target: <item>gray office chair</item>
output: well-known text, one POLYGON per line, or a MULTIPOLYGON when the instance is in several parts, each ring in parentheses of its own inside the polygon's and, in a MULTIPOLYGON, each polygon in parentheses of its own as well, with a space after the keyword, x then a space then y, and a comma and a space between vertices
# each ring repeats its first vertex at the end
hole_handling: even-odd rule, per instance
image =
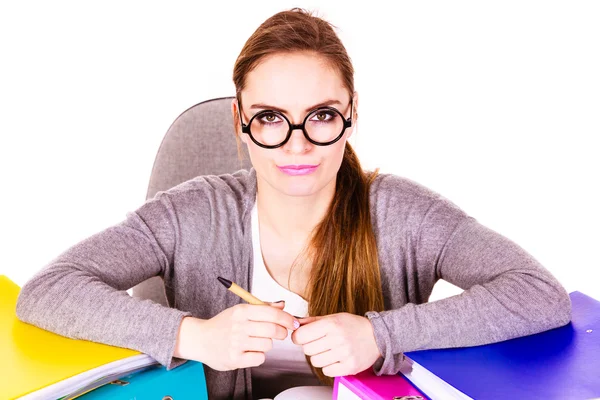
MULTIPOLYGON (((185 181, 200 175, 216 175, 234 172, 241 169, 249 169, 251 165, 245 146, 241 146, 243 157, 241 161, 238 156, 238 151, 231 112, 231 103, 233 96, 205 101, 195 105, 186 110, 175 120, 166 133, 158 151, 151 174, 146 199, 154 197, 157 192, 167 190, 185 181)), ((137 298, 150 299, 164 305, 173 304, 173 299, 167 299, 164 284, 161 277, 153 277, 139 284, 132 288, 132 295, 137 298)))

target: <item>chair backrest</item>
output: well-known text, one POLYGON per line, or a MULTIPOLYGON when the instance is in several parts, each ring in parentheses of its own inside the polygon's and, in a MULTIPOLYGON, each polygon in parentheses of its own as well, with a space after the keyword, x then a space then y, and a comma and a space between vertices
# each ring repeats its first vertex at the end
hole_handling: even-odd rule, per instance
MULTIPOLYGON (((243 158, 239 160, 237 144, 235 139, 233 121, 231 113, 231 102, 235 97, 226 97, 205 101, 195 105, 186 110, 175 120, 166 133, 156 156, 150 179, 146 199, 153 198, 157 192, 167 190, 181 183, 200 175, 216 175, 234 172, 241 169, 249 169, 251 165, 245 146, 241 146, 243 158)), ((173 304, 173 299, 167 299, 162 278, 158 277, 153 277, 139 284, 132 288, 132 296, 139 298, 150 299, 164 305, 173 304)))

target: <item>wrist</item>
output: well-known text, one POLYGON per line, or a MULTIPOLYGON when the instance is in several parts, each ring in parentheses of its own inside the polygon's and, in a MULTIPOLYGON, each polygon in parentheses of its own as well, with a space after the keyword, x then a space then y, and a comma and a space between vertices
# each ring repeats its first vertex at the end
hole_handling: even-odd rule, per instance
POLYGON ((200 337, 203 331, 200 327, 206 321, 197 318, 186 316, 181 321, 177 337, 173 356, 179 358, 197 360, 199 355, 194 353, 198 353, 198 344, 203 343, 203 339, 200 337))
POLYGON ((366 317, 364 317, 368 322, 368 324, 370 328, 372 348, 373 348, 373 353, 374 357, 376 354, 376 359, 382 357, 383 357, 378 344, 377 339, 375 335, 375 330, 373 325, 370 319, 366 317))

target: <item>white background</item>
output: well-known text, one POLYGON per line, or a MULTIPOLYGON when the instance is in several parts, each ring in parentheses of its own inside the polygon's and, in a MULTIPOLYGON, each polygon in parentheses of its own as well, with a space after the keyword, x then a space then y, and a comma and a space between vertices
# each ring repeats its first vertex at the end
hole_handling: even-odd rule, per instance
MULTIPOLYGON (((600 126, 600 5, 598 1, 481 1, 361 2, 258 1, 233 3, 228 1, 160 2, 139 1, 67 2, 0 2, 0 170, 1 176, 0 271, 20 285, 73 243, 118 222, 144 202, 152 164, 163 135, 179 113, 197 102, 235 93, 231 78, 233 64, 246 39, 266 17, 295 5, 312 9, 335 25, 354 63, 356 86, 360 96, 360 123, 353 140, 364 166, 408 177, 444 195, 485 225, 514 240, 544 264, 570 291, 578 290, 600 299, 598 248, 600 236, 598 138, 600 126)), ((455 293, 451 287, 436 287, 435 298, 455 293)))

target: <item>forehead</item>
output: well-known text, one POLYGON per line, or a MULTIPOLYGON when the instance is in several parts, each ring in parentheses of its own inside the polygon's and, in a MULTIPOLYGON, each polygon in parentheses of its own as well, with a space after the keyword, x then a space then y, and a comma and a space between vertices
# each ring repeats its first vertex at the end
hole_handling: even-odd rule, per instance
POLYGON ((325 58, 314 53, 302 52, 281 53, 268 56, 263 60, 247 75, 245 88, 242 92, 242 104, 262 103, 280 107, 287 110, 293 110, 302 109, 326 100, 336 99, 342 102, 347 101, 348 92, 343 83, 338 71, 330 66, 325 58))

